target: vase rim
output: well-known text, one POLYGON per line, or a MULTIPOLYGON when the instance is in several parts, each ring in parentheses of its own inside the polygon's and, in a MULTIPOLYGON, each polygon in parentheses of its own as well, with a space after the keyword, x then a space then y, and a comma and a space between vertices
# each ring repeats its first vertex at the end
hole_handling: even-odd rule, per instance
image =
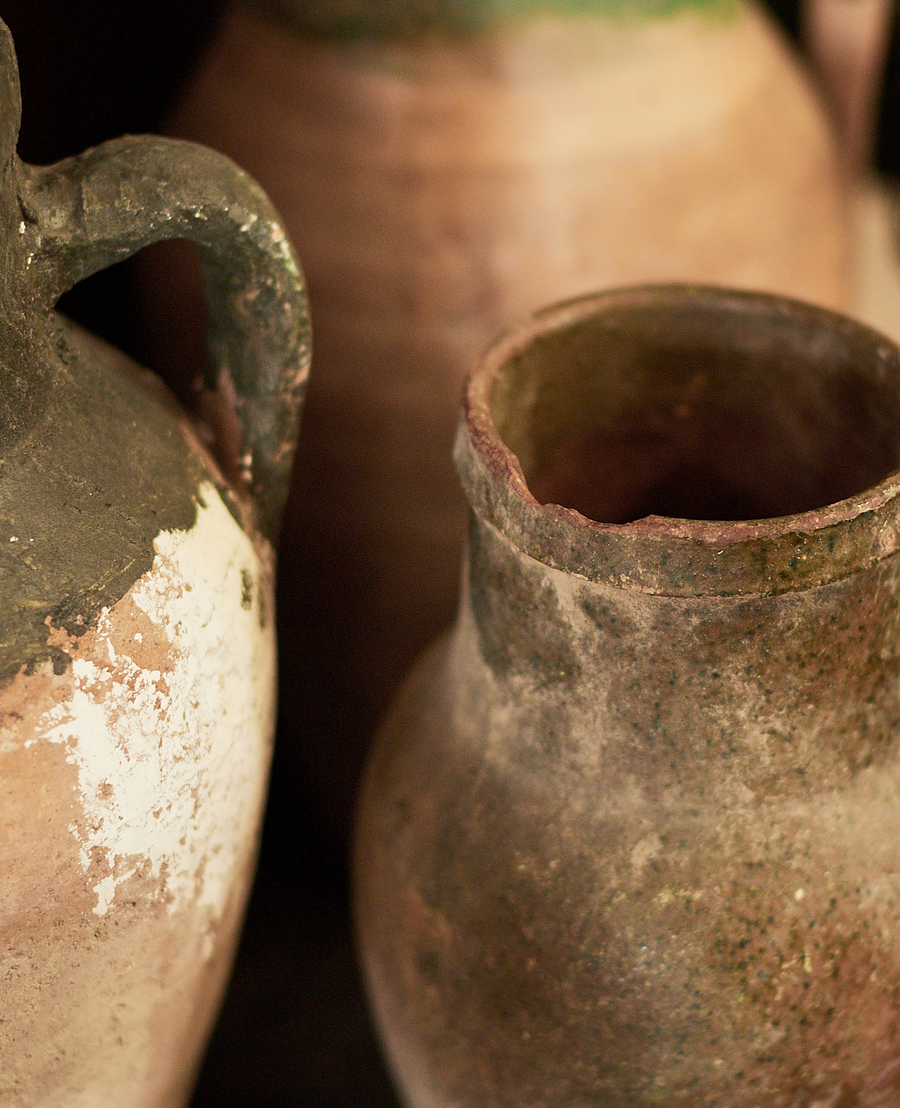
POLYGON ((669 284, 622 288, 589 294, 547 307, 501 336, 466 376, 456 452, 457 468, 470 503, 478 516, 496 527, 527 555, 567 572, 627 589, 665 595, 769 595, 819 586, 872 565, 900 551, 900 466, 862 491, 809 510, 755 519, 718 521, 651 514, 623 523, 600 523, 573 508, 535 498, 518 457, 500 436, 491 410, 495 386, 511 362, 541 338, 606 313, 647 308, 680 312, 697 310, 769 320, 797 320, 828 335, 849 339, 870 349, 872 358, 895 369, 900 389, 900 350, 890 339, 860 322, 830 310, 774 294, 701 285, 669 284))

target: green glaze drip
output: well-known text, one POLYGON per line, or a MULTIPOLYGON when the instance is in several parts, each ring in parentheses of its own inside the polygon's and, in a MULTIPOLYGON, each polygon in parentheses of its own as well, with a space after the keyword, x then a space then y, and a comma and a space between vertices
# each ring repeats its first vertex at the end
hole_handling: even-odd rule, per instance
POLYGON ((733 15, 738 9, 738 0, 315 0, 243 0, 250 6, 262 11, 289 25, 296 31, 325 37, 356 38, 403 35, 425 32, 472 33, 544 15, 563 16, 601 16, 628 22, 648 22, 691 10, 721 17, 733 15))

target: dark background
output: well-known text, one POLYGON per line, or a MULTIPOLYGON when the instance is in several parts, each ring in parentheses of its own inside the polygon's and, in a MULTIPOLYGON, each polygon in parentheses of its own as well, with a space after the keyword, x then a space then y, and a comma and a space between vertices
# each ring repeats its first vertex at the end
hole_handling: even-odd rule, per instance
MULTIPOLYGON (((328 850, 319 849, 295 761, 277 749, 259 873, 232 984, 198 1084, 192 1108, 350 1108, 395 1108, 396 1104, 369 1025, 354 964, 346 906, 346 871, 328 850)), ((19 151, 25 161, 45 165, 119 134, 161 130, 168 111, 212 29, 224 0, 20 0, 0 0, 0 13, 12 31, 19 56, 23 97, 23 119, 19 151)), ((67 295, 62 307, 81 322, 144 361, 133 295, 132 272, 127 262, 89 280, 67 295)), ((895 15, 880 107, 875 162, 883 173, 900 177, 900 47, 895 15)), ((796 0, 771 0, 773 10, 792 37, 797 38, 798 13, 796 0)))

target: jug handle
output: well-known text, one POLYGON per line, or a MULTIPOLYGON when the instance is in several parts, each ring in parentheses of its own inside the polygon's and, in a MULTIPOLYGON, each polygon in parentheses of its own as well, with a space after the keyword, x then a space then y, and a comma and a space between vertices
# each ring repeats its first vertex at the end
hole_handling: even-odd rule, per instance
POLYGON ((221 420, 231 424, 231 433, 217 436, 225 476, 248 489, 255 504, 260 531, 275 544, 287 494, 310 357, 310 331, 304 279, 277 214, 262 189, 227 157, 203 146, 179 140, 140 136, 115 139, 50 167, 32 167, 19 161, 19 246, 26 251, 27 271, 34 275, 33 296, 48 307, 77 282, 159 240, 182 237, 195 245, 203 268, 208 300, 210 361, 203 380, 221 420))

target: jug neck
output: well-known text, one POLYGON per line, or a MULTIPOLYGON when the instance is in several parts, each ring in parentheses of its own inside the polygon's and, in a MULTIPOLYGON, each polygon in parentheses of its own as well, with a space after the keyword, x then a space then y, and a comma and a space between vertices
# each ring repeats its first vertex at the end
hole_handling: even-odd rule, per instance
POLYGON ((40 239, 24 198, 26 169, 14 154, 0 172, 0 456, 32 427, 47 403, 54 361, 50 338, 50 310, 56 297, 39 258, 40 239))
POLYGON ((51 362, 47 348, 47 311, 55 297, 49 294, 36 255, 38 244, 24 198, 26 170, 15 152, 21 117, 21 97, 16 56, 9 29, 0 20, 0 458, 32 427, 46 404, 51 362))
POLYGON ((33 236, 30 232, 27 213, 20 202, 22 167, 18 159, 13 156, 0 172, 0 458, 32 428, 46 404, 51 376, 52 356, 49 346, 48 313, 51 304, 41 280, 40 267, 36 262, 33 236))

